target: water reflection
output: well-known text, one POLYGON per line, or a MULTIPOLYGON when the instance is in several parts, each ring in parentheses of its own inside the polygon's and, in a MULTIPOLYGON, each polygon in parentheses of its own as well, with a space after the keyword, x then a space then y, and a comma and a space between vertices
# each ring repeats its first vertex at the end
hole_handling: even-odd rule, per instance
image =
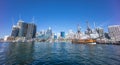
POLYGON ((0 65, 4 64, 7 65, 44 65, 42 64, 47 65, 51 64, 54 65, 119 65, 120 63, 120 50, 119 52, 120 46, 118 45, 106 45, 98 44, 94 45, 86 44, 80 44, 64 43, 1 43, 0 46, 0 65))
POLYGON ((34 43, 4 43, 0 45, 0 48, 4 50, 3 51, 0 55, 1 56, 4 58, 0 60, 0 61, 4 61, 2 62, 0 62, 0 64, 10 65, 14 64, 18 64, 22 65, 25 64, 29 64, 33 59, 32 60, 33 54, 32 53, 34 52, 33 47, 34 47, 34 43))

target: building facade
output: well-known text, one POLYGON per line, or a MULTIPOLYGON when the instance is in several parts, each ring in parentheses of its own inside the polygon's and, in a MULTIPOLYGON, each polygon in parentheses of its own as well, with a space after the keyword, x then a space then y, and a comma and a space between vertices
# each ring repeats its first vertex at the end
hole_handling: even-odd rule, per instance
POLYGON ((24 21, 20 20, 19 20, 17 24, 17 26, 13 26, 11 36, 16 37, 24 37, 28 39, 35 38, 36 36, 36 25, 33 23, 25 23, 24 21))
POLYGON ((27 31, 26 38, 35 38, 36 31, 36 27, 35 24, 31 24, 33 23, 27 25, 28 27, 27 26, 27 31))
POLYGON ((104 33, 104 35, 106 39, 110 39, 110 37, 108 33, 104 33))
POLYGON ((99 38, 104 38, 104 29, 102 28, 96 28, 96 30, 99 36, 99 38))
POLYGON ((49 28, 46 32, 46 36, 51 37, 52 35, 52 30, 49 26, 49 28))
POLYGON ((22 21, 19 21, 18 24, 19 28, 19 32, 18 36, 21 37, 26 37, 28 26, 28 24, 22 21))
POLYGON ((65 38, 65 32, 62 31, 60 34, 61 37, 64 38, 65 38))
POLYGON ((120 25, 112 25, 114 26, 109 26, 108 29, 109 35, 112 40, 116 41, 120 41, 120 25))
POLYGON ((11 36, 13 37, 17 37, 19 32, 19 27, 14 25, 13 24, 11 36))

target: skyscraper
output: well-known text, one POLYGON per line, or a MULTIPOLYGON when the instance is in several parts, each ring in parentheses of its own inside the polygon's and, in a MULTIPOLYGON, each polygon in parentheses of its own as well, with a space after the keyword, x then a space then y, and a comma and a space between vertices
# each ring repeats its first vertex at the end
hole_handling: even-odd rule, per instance
POLYGON ((48 37, 52 36, 52 30, 50 26, 49 28, 46 32, 46 34, 48 37))
POLYGON ((54 38, 55 39, 57 39, 57 35, 55 33, 54 38))
POLYGON ((35 38, 36 36, 37 27, 34 23, 33 35, 32 38, 35 38))
POLYGON ((19 31, 19 27, 14 25, 13 24, 11 36, 16 37, 18 36, 19 31))
POLYGON ((65 38, 65 32, 62 31, 60 35, 62 38, 65 38))
POLYGON ((18 36, 21 37, 26 37, 27 31, 28 26, 27 23, 23 22, 25 21, 19 20, 18 23, 19 28, 19 32, 18 36))
POLYGON ((25 23, 24 21, 20 20, 19 20, 16 27, 15 25, 12 30, 11 36, 18 37, 24 37, 28 39, 35 38, 36 34, 36 25, 33 23, 25 23))
POLYGON ((32 23, 30 24, 26 24, 28 25, 27 30, 26 38, 35 38, 36 30, 36 25, 32 23))

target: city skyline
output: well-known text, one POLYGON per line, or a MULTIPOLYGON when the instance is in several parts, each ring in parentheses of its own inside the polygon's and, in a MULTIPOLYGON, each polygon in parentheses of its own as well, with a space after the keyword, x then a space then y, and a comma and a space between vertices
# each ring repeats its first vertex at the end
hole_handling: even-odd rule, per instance
POLYGON ((106 32, 107 30, 107 26, 112 25, 120 24, 119 22, 120 20, 120 1, 118 0, 99 0, 101 1, 95 0, 90 0, 92 1, 86 0, 25 0, 27 1, 21 0, 9 0, 11 1, 4 0, 0 0, 0 20, 1 25, 0 23, 1 28, 0 35, 1 35, 0 37, 2 37, 5 35, 9 35, 11 32, 13 23, 15 25, 16 25, 18 20, 20 19, 20 18, 26 22, 32 22, 33 15, 35 19, 34 18, 35 23, 37 26, 37 31, 39 31, 43 29, 48 29, 46 28, 51 27, 53 31, 53 32, 57 33, 58 32, 63 31, 67 32, 70 28, 71 29, 75 32, 77 31, 77 26, 79 23, 83 31, 85 31, 87 26, 86 23, 87 20, 90 24, 90 27, 93 28, 94 28, 94 21, 96 24, 96 26, 100 26, 105 29, 106 32))

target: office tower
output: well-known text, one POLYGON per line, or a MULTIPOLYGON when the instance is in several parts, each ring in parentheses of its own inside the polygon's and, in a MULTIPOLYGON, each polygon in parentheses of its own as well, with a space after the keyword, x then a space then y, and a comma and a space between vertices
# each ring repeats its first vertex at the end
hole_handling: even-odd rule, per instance
POLYGON ((37 27, 34 23, 33 35, 32 38, 35 38, 36 36, 37 27))
POLYGON ((99 36, 99 38, 104 38, 104 29, 102 28, 96 28, 96 30, 99 36))
POLYGON ((13 24, 11 36, 16 37, 18 36, 19 31, 19 27, 14 25, 13 24))
POLYGON ((120 41, 120 25, 111 25, 113 26, 108 26, 108 31, 111 39, 116 41, 120 41))
POLYGON ((32 23, 25 23, 24 21, 20 20, 19 20, 17 24, 17 25, 19 28, 18 38, 19 37, 26 37, 28 39, 35 38, 36 34, 36 25, 32 23))
POLYGON ((26 38, 30 39, 31 38, 35 38, 36 30, 36 25, 32 23, 27 24, 28 28, 27 26, 27 31, 26 38))
POLYGON ((26 37, 27 31, 28 26, 27 23, 23 22, 25 21, 19 20, 18 23, 19 28, 19 32, 18 36, 21 37, 26 37))
POLYGON ((62 31, 60 35, 62 38, 65 38, 65 32, 62 31))
POLYGON ((49 26, 49 28, 46 32, 46 36, 51 37, 52 35, 52 30, 49 26))
POLYGON ((57 35, 55 33, 54 35, 54 39, 57 39, 57 35))

